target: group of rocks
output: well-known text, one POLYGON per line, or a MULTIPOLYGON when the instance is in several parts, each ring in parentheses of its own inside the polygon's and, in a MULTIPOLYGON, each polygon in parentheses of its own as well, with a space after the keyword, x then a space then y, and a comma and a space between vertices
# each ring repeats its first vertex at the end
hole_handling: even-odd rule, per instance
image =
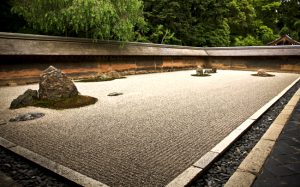
POLYGON ((32 104, 38 100, 45 99, 52 101, 60 99, 73 97, 78 95, 79 93, 75 85, 72 80, 65 75, 62 71, 52 66, 51 66, 45 70, 40 77, 39 88, 38 90, 33 90, 29 89, 25 91, 25 93, 19 96, 11 102, 10 108, 13 109, 19 108, 32 105, 32 104))
POLYGON ((80 78, 77 80, 75 81, 80 82, 93 82, 108 81, 116 79, 126 78, 122 76, 119 72, 115 71, 109 71, 111 72, 103 73, 99 73, 96 75, 91 77, 85 78, 80 78))
MULTIPOLYGON (((192 74, 192 76, 209 76, 209 74, 218 72, 216 68, 206 68, 206 69, 202 67, 197 67, 196 72, 196 74, 192 74)), ((266 70, 262 69, 259 69, 256 74, 252 74, 252 76, 267 77, 271 77, 275 76, 275 75, 267 73, 266 70)))
MULTIPOLYGON (((42 99, 51 100, 49 101, 73 97, 79 95, 79 93, 75 85, 71 79, 66 76, 66 74, 52 66, 51 66, 45 70, 40 77, 39 88, 38 90, 33 90, 29 89, 25 91, 25 93, 21 95, 12 101, 10 108, 13 109, 19 108, 32 105, 35 102, 42 99)), ((121 74, 115 71, 112 71, 107 73, 101 73, 91 78, 85 79, 81 79, 82 82, 89 81, 103 81, 123 78, 121 74)), ((216 73, 218 69, 214 68, 209 68, 197 67, 196 72, 193 76, 209 76, 210 73, 216 73)), ((256 74, 252 74, 253 76, 257 76, 266 77, 273 76, 275 75, 268 74, 265 70, 261 69, 256 74)), ((122 93, 111 93, 107 96, 115 96, 122 95, 122 93)))
POLYGON ((192 76, 208 76, 212 73, 217 73, 217 68, 212 67, 210 68, 204 68, 199 66, 198 68, 197 66, 196 73, 197 74, 192 74, 192 76))
MULTIPOLYGON (((40 77, 39 88, 38 90, 34 90, 30 89, 26 90, 23 94, 19 96, 11 102, 10 109, 14 109, 29 106, 33 106, 37 102, 42 101, 40 100, 47 101, 52 101, 56 102, 64 100, 64 99, 73 98, 79 95, 79 93, 75 85, 71 79, 64 73, 60 70, 52 66, 51 66, 45 70, 44 70, 40 77)), ((118 79, 123 77, 119 73, 115 71, 111 71, 111 72, 99 74, 91 79, 100 80, 118 79)), ((115 96, 122 95, 122 93, 114 92, 107 95, 110 96, 115 96)))

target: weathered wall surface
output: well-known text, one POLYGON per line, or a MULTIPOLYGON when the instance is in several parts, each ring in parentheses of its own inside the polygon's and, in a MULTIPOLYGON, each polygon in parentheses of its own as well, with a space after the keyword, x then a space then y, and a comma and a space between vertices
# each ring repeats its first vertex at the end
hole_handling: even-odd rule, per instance
POLYGON ((192 69, 202 65, 211 65, 221 69, 256 70, 262 68, 272 71, 283 71, 296 72, 300 73, 300 46, 252 47, 209 48, 202 48, 178 46, 163 45, 136 43, 125 43, 106 41, 94 41, 86 39, 79 39, 58 37, 30 35, 7 33, 0 33, 0 85, 7 85, 12 82, 23 84, 37 82, 41 71, 52 65, 61 69, 69 75, 75 77, 81 77, 90 76, 105 72, 114 71, 124 72, 126 74, 133 74, 155 72, 172 71, 182 69, 192 69))
POLYGON ((207 56, 207 55, 204 49, 193 47, 175 46, 144 43, 133 43, 135 42, 125 43, 113 41, 97 41, 89 39, 59 37, 35 35, 24 34, 8 33, 0 33, 0 55, 75 55, 75 56, 79 55, 86 56, 84 55, 103 56, 207 56))
POLYGON ((252 70, 265 69, 269 71, 291 72, 300 73, 300 56, 259 56, 237 57, 222 57, 214 56, 212 57, 208 57, 207 60, 210 64, 220 69, 244 70, 252 70))
POLYGON ((14 56, 12 55, 0 56, 1 61, 0 66, 0 85, 7 85, 12 82, 16 82, 19 84, 25 84, 37 82, 42 71, 51 65, 61 69, 70 76, 75 78, 78 77, 86 77, 96 75, 99 73, 103 73, 111 71, 115 71, 124 72, 124 74, 133 74, 146 73, 170 71, 174 71, 180 69, 192 69, 205 63, 204 59, 196 57, 173 57, 151 56, 51 56, 21 55, 14 56))

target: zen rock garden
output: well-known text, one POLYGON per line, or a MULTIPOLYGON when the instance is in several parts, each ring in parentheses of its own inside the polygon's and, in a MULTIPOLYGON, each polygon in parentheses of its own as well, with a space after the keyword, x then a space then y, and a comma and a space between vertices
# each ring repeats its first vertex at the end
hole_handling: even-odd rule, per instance
POLYGON ((85 106, 96 103, 98 99, 88 96, 80 95, 75 85, 72 80, 65 75, 62 71, 52 66, 43 71, 40 77, 39 90, 33 90, 29 89, 25 91, 25 93, 19 96, 11 102, 10 109, 15 109, 28 106, 33 106, 49 108, 56 109, 63 109, 80 107, 85 106))

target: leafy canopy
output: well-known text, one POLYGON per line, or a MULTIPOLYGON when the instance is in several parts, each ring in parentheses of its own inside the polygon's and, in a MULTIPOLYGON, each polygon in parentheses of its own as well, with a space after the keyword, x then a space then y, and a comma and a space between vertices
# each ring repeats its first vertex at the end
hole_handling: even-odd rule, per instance
POLYGON ((13 3, 13 7, 12 11, 24 17, 28 24, 34 29, 47 34, 67 35, 92 38, 106 39, 125 40, 125 41, 132 40, 134 36, 134 27, 144 24, 143 15, 143 3, 139 0, 15 0, 13 3))
POLYGON ((98 39, 105 39, 127 41, 136 41, 195 46, 208 46, 263 45, 273 40, 281 35, 286 34, 297 40, 300 40, 300 4, 299 0, 200 0, 190 0, 186 1, 180 0, 7 0, 0 6, 1 24, 7 27, 0 31, 7 31, 55 35, 83 37, 98 39), (9 15, 10 9, 10 3, 6 2, 12 2, 12 10, 17 16, 13 14, 9 15), (28 26, 23 27, 24 23, 28 26))

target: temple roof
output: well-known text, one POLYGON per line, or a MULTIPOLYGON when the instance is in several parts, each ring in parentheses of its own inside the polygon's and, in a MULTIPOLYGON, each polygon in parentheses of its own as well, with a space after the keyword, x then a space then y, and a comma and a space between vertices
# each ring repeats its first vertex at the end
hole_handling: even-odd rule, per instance
POLYGON ((287 35, 284 35, 279 38, 267 44, 267 45, 271 46, 282 45, 300 45, 300 42, 297 41, 293 39, 287 35))

